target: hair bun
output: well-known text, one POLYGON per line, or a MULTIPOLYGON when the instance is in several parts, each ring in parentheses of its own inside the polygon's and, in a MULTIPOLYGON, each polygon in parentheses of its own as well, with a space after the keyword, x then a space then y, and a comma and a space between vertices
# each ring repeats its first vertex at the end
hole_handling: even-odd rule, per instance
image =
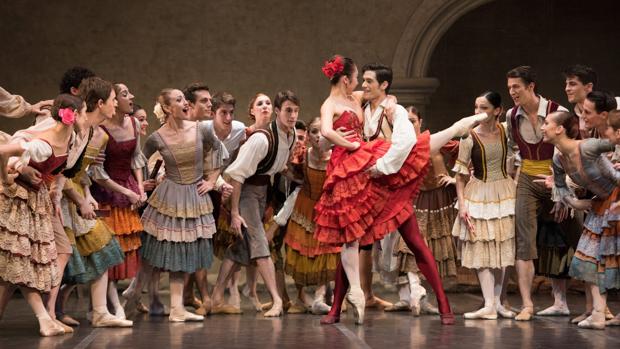
POLYGON ((158 120, 159 120, 160 124, 164 124, 166 122, 167 116, 164 111, 160 103, 158 101, 155 105, 154 109, 153 111, 158 120))

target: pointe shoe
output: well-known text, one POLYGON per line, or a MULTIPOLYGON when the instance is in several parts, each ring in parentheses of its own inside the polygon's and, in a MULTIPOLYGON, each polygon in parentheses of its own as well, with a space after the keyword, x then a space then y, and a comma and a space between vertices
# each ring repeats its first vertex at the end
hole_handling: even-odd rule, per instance
POLYGON ((385 308, 393 306, 394 305, 390 302, 386 301, 376 296, 371 297, 373 298, 367 299, 366 298, 365 304, 365 308, 371 309, 372 308, 381 309, 379 310, 384 310, 385 308))
POLYGON ((489 115, 485 113, 481 113, 463 118, 454 124, 457 128, 457 132, 456 137, 462 137, 468 135, 470 130, 476 126, 479 123, 489 118, 489 115))
POLYGON ((211 314, 235 315, 242 314, 242 313, 241 309, 240 309, 228 304, 222 304, 218 305, 213 305, 211 309, 211 314))
POLYGON ((591 312, 586 312, 576 317, 571 319, 570 322, 572 324, 577 324, 582 321, 584 320, 591 315, 591 312))
POLYGON ((204 320, 204 316, 195 314, 185 310, 186 309, 181 309, 183 310, 177 311, 172 310, 169 316, 169 322, 185 322, 194 321, 198 322, 204 320))
POLYGON ((266 311, 272 308, 273 304, 273 302, 266 302, 268 303, 260 304, 260 310, 256 309, 258 310, 256 311, 266 311))
POLYGON ((500 304, 496 309, 498 314, 499 315, 503 318, 511 319, 515 317, 516 315, 517 314, 513 311, 508 309, 503 305, 500 304))
POLYGON ((617 317, 607 320, 605 323, 606 326, 620 326, 620 315, 615 316, 617 317))
POLYGON ((419 317, 422 311, 420 302, 412 302, 411 306, 410 308, 413 316, 415 317, 419 317))
MULTIPOLYGON (((271 309, 267 311, 264 313, 264 317, 279 317, 283 315, 283 307, 281 303, 274 302, 274 304, 271 309)), ((293 307, 289 307, 289 309, 287 311, 291 309, 293 307)))
POLYGON ((608 307, 606 307, 605 314, 605 318, 606 320, 610 320, 614 319, 614 315, 613 315, 608 307))
MULTIPOLYGON (((586 312, 570 320, 571 325, 572 324, 577 324, 582 321, 584 320, 591 315, 591 312, 586 312)), ((605 315, 605 319, 607 320, 611 320, 615 318, 609 309, 610 308, 606 308, 605 315)))
POLYGON ((410 305, 405 301, 401 300, 400 300, 395 303, 385 308, 384 309, 385 312, 395 312, 406 311, 410 311, 411 309, 410 305))
POLYGON ((365 307, 365 299, 364 292, 359 288, 357 289, 350 289, 346 296, 346 300, 352 305, 352 309, 354 313, 356 319, 355 323, 360 325, 363 324, 364 319, 365 307))
POLYGON ((118 319, 125 320, 127 319, 126 316, 124 308, 120 307, 116 308, 115 309, 115 314, 114 314, 118 319))
POLYGON ((258 296, 255 297, 250 295, 250 292, 248 288, 244 287, 242 290, 241 294, 245 297, 249 299, 253 306, 256 311, 257 312, 261 312, 271 308, 272 304, 271 302, 264 304, 262 304, 258 298, 258 296))
POLYGON ((468 312, 464 314, 464 318, 467 319, 478 319, 491 320, 495 320, 499 317, 498 316, 496 309, 492 306, 487 306, 473 312, 468 312))
POLYGON ((321 300, 315 300, 312 305, 311 308, 311 313, 315 315, 326 315, 331 309, 331 307, 321 300))
POLYGON ((92 319, 92 326, 96 328, 104 328, 113 327, 124 328, 133 326, 133 321, 129 320, 124 320, 116 318, 115 316, 109 313, 101 313, 93 312, 92 319))
POLYGON ((340 321, 340 316, 336 316, 328 314, 321 318, 320 323, 320 324, 325 325, 337 323, 341 322, 340 321))
POLYGON ((558 307, 554 305, 554 306, 549 307, 536 313, 537 316, 566 316, 570 315, 570 310, 566 307, 558 307))
POLYGON ((300 314, 307 313, 308 309, 307 310, 306 306, 296 303, 295 303, 287 309, 287 313, 290 314, 300 314))
POLYGON ((59 318, 58 319, 59 321, 68 326, 72 326, 75 327, 80 325, 80 322, 76 320, 70 316, 66 314, 64 314, 59 318))
POLYGON ((196 314, 204 316, 208 315, 211 312, 212 304, 211 300, 206 301, 208 302, 202 302, 202 306, 197 309, 196 310, 196 314))
POLYGON ((604 330, 606 326, 606 323, 604 319, 604 314, 594 311, 593 314, 588 317, 584 320, 578 323, 578 327, 586 329, 589 329, 604 330), (594 318, 600 318, 600 320, 596 319, 594 318))
POLYGON ((515 316, 515 320, 518 321, 531 321, 533 317, 534 313, 533 308, 531 307, 524 307, 519 314, 515 316))
POLYGON ((202 305, 202 304, 201 300, 195 297, 192 297, 194 298, 184 300, 184 306, 187 306, 192 307, 196 309, 200 308, 202 305))
POLYGON ((416 317, 420 316, 421 313, 422 315, 422 308, 420 308, 420 303, 416 304, 415 303, 411 305, 411 315, 412 315, 416 317))
POLYGON ((58 325, 63 328, 64 334, 74 333, 74 329, 71 327, 63 323, 57 319, 54 319, 54 322, 58 325))
POLYGON ((431 304, 426 296, 423 296, 420 302, 421 313, 435 315, 440 314, 438 308, 431 304))
POLYGON ((48 319, 39 320, 40 329, 39 332, 42 337, 46 337, 62 335, 65 334, 64 328, 57 323, 57 322, 50 318, 48 319))

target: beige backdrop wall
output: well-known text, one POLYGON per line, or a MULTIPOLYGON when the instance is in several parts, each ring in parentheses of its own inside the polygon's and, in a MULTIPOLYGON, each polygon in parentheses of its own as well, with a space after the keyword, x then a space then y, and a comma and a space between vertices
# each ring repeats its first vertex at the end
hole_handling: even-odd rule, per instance
MULTIPOLYGON (((6 49, 0 56, 0 85, 12 92, 22 94, 29 100, 54 97, 58 90, 58 81, 64 70, 73 65, 84 65, 106 79, 125 82, 136 97, 136 101, 150 109, 159 90, 164 87, 181 87, 190 82, 200 80, 207 82, 214 91, 227 90, 238 98, 237 118, 245 121, 248 99, 257 92, 262 91, 272 96, 279 90, 292 89, 300 95, 302 103, 302 118, 309 119, 318 114, 320 104, 329 92, 328 83, 319 70, 324 60, 334 53, 348 55, 360 62, 377 61, 390 62, 404 26, 421 1, 402 0, 392 1, 370 0, 320 1, 300 0, 164 1, 158 0, 105 1, 0 1, 0 40, 6 49)), ((27 122, 2 119, 0 129, 12 131, 27 122)))
MULTIPOLYGON (((246 121, 247 100, 259 90, 273 96, 279 90, 290 88, 298 93, 302 100, 302 118, 307 120, 318 114, 319 106, 330 89, 319 69, 326 58, 335 53, 351 56, 360 64, 377 60, 391 65, 400 40, 417 11, 433 16, 466 3, 482 4, 446 26, 446 33, 436 42, 426 76, 438 79, 440 85, 430 97, 430 103, 426 108, 426 123, 433 131, 446 126, 458 117, 472 112, 473 97, 487 89, 499 90, 510 107, 505 87, 505 72, 518 64, 530 64, 539 69, 540 92, 566 104, 560 70, 570 63, 584 63, 593 66, 601 74, 601 87, 620 93, 620 78, 617 64, 620 60, 620 50, 615 49, 620 38, 616 17, 620 10, 620 2, 609 0, 511 0, 491 1, 469 0, 354 0, 335 1, 285 0, 179 1, 145 0, 123 1, 0 1, 0 39, 4 47, 0 60, 0 85, 33 101, 54 97, 58 90, 58 81, 64 70, 73 65, 87 66, 107 80, 125 82, 136 96, 136 101, 150 110, 156 94, 162 87, 181 87, 190 82, 200 80, 207 82, 214 91, 227 90, 238 98, 237 118, 246 121)), ((27 125, 31 120, 10 120, 1 118, 0 129, 10 132, 27 125)))

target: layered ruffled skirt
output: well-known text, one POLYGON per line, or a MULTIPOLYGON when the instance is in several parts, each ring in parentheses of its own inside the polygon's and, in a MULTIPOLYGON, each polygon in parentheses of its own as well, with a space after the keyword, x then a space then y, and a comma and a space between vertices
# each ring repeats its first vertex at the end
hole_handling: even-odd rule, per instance
POLYGON ((15 285, 25 286, 43 292, 48 292, 61 281, 57 265, 57 253, 51 217, 53 211, 48 191, 44 186, 38 191, 30 191, 17 184, 7 189, 0 185, 0 236, 0 279, 15 285))
POLYGON ((74 250, 65 269, 65 278, 67 282, 85 284, 95 280, 109 269, 122 263, 125 257, 122 249, 118 242, 114 237, 114 233, 101 219, 93 220, 87 220, 78 215, 77 206, 63 198, 63 219, 65 227, 65 231, 71 243, 74 250))
POLYGON ((216 231, 215 221, 212 214, 213 206, 208 195, 199 196, 197 189, 197 184, 178 184, 166 178, 155 190, 148 201, 148 205, 143 214, 142 221, 146 234, 142 251, 142 257, 155 267, 168 271, 193 273, 198 269, 208 269, 211 265, 213 258, 213 252, 211 239, 216 231))
POLYGON ((285 272, 294 278, 296 284, 302 286, 323 285, 330 281, 334 280, 336 268, 339 258, 340 246, 329 244, 321 243, 314 237, 315 225, 312 219, 314 215, 314 206, 317 200, 312 200, 303 189, 299 194, 295 203, 285 236, 286 252, 285 272))
POLYGON ((576 279, 597 285, 602 293, 610 289, 620 289, 620 215, 613 215, 608 212, 609 206, 620 198, 620 188, 615 188, 611 195, 606 200, 593 200, 592 209, 587 216, 584 224, 584 228, 570 266, 569 275, 576 279))
POLYGON ((514 218, 515 212, 516 186, 511 178, 501 179, 496 181, 484 182, 472 176, 464 190, 464 200, 472 223, 474 227, 474 233, 469 232, 466 223, 459 218, 455 220, 451 234, 459 239, 462 266, 473 269, 488 268, 501 268, 514 265, 515 257, 515 225, 514 218))
POLYGON ((582 230, 583 224, 583 212, 579 211, 575 211, 572 218, 561 223, 546 219, 538 219, 537 240, 538 259, 535 263, 536 273, 547 277, 556 278, 570 278, 568 275, 571 262, 575 253, 582 230))
MULTIPOLYGON (((438 269, 440 277, 456 276, 457 272, 456 261, 457 257, 456 248, 451 232, 454 223, 458 212, 454 206, 456 198, 456 191, 454 186, 450 186, 420 191, 415 203, 415 212, 421 234, 423 235, 435 259, 438 269)), ((401 272, 417 272, 418 270, 413 254, 401 238, 399 246, 401 272)))
POLYGON ((316 225, 315 238, 320 242, 340 245, 358 240, 361 245, 368 245, 383 238, 387 234, 395 230, 413 214, 412 200, 418 192, 424 177, 427 173, 430 153, 430 133, 424 132, 418 138, 417 142, 398 173, 373 179, 365 171, 375 164, 376 160, 382 157, 390 147, 390 143, 380 139, 362 144, 357 150, 350 152, 340 147, 334 148, 327 170, 327 176, 323 189, 323 193, 315 207, 316 213, 315 221, 316 225))
POLYGON ((140 264, 139 250, 142 244, 141 237, 144 230, 137 212, 128 207, 100 206, 104 209, 110 209, 110 216, 102 218, 104 222, 114 233, 114 237, 124 253, 124 258, 123 262, 110 268, 108 276, 110 280, 114 281, 134 278, 137 274, 140 264))
MULTIPOLYGON (((107 217, 103 217, 103 220, 114 233, 114 236, 121 248, 124 254, 124 262, 109 269, 108 278, 113 281, 134 278, 138 271, 140 264, 139 250, 142 244, 141 236, 144 230, 137 212, 131 208, 131 204, 126 196, 119 193, 108 190, 97 185, 91 187, 92 196, 99 202, 101 210, 110 210, 110 215, 107 217)), ((139 192, 136 180, 131 174, 124 179, 118 178, 112 178, 116 183, 137 193, 139 192)))

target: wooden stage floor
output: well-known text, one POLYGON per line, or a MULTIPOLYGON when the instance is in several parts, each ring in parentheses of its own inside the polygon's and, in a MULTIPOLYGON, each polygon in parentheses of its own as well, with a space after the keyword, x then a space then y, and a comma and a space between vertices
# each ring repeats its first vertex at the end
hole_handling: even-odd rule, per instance
MULTIPOLYGON (((545 318, 537 316, 534 321, 525 323, 511 320, 465 320, 459 315, 455 326, 441 326, 438 316, 413 317, 408 313, 387 313, 369 309, 364 326, 355 325, 351 314, 343 314, 342 323, 331 326, 319 325, 319 316, 309 315, 286 315, 281 318, 267 319, 254 312, 246 300, 242 305, 245 314, 236 316, 210 316, 202 323, 170 324, 165 317, 134 316, 134 327, 127 329, 93 329, 85 319, 86 299, 71 298, 68 311, 83 323, 73 334, 58 337, 42 338, 37 335, 37 322, 23 298, 16 297, 11 302, 4 317, 0 323, 0 349, 123 348, 147 349, 174 348, 311 348, 316 349, 371 348, 472 348, 614 348, 620 347, 620 327, 608 328, 604 331, 584 330, 568 323, 568 317, 545 318)), ((476 309, 482 299, 478 293, 452 293, 448 296, 457 315, 476 309)), ((576 314, 583 309, 583 295, 572 292, 568 295, 572 312, 576 314)), ((539 294, 534 297, 538 310, 552 303, 548 294, 539 294)), ((620 311, 620 299, 616 294, 610 296, 610 307, 613 312, 620 311)), ((391 301, 396 300, 396 294, 382 289, 379 295, 391 301)), ((511 304, 516 305, 520 303, 518 294, 509 294, 511 304)), ((261 291, 261 299, 267 299, 267 295, 261 291)), ((164 292, 164 301, 168 299, 164 292)))

